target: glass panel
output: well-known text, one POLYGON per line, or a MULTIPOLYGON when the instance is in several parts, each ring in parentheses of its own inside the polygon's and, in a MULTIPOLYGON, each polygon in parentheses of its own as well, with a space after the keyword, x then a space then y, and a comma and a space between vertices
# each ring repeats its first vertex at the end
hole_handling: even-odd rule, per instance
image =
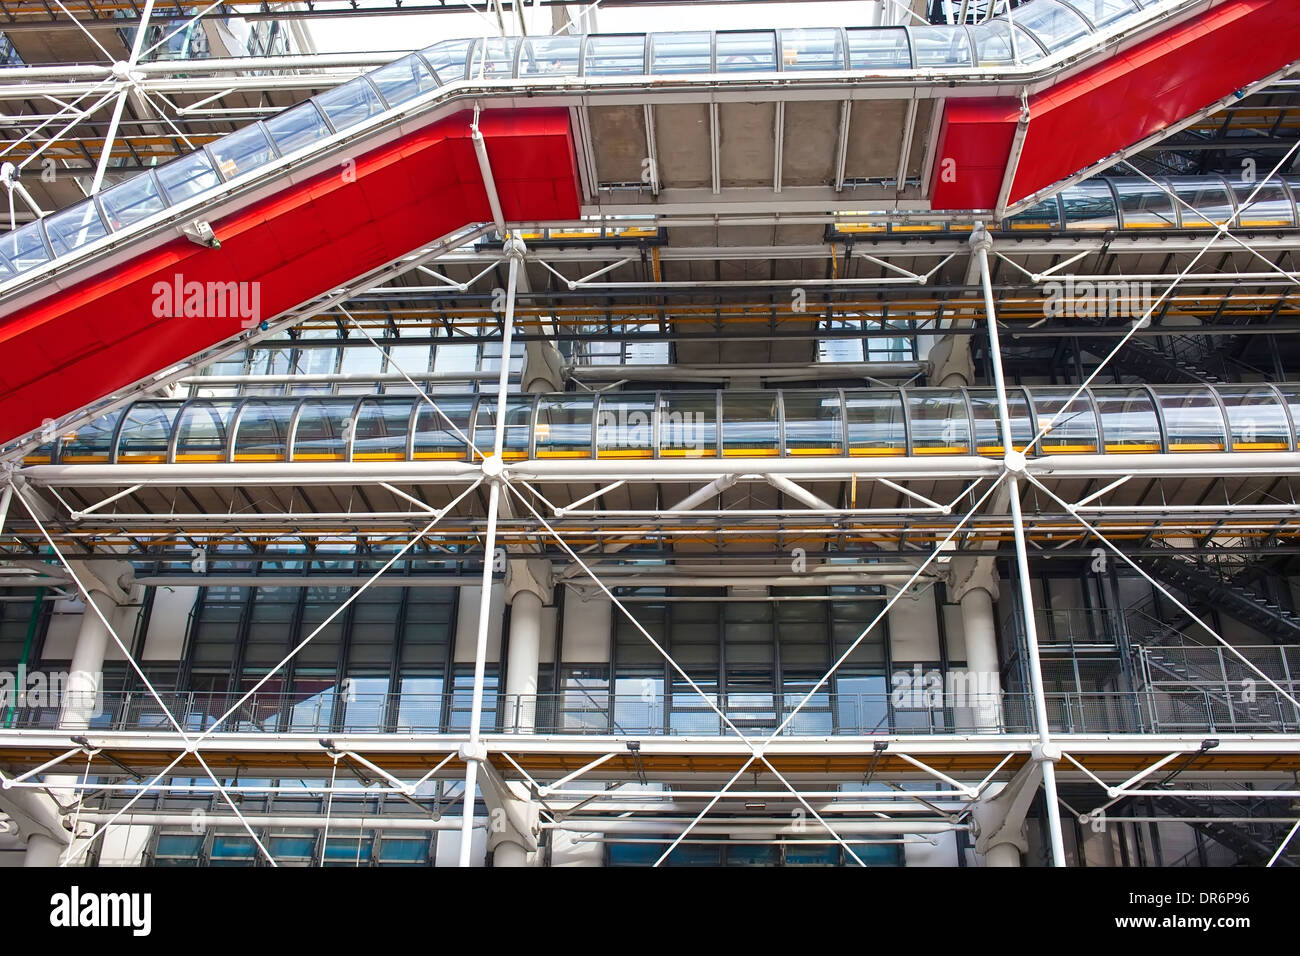
POLYGON ((1014 21, 1034 33, 1049 50, 1058 50, 1089 33, 1088 26, 1078 14, 1053 0, 1039 0, 1015 11, 1013 15, 1014 21))
POLYGON ((1098 449, 1098 438, 1096 417, 1086 392, 1082 393, 1067 406, 1066 402, 1076 390, 1072 388, 1035 388, 1030 389, 1036 415, 1034 434, 1046 430, 1037 447, 1038 452, 1045 454, 1096 453, 1098 449))
POLYGON ((663 393, 660 399, 660 457, 715 457, 717 444, 716 399, 714 392, 701 393, 663 393))
POLYGON ((229 424, 238 400, 205 400, 186 406, 177 424, 177 439, 176 462, 206 462, 221 461, 225 459, 229 424))
POLYGON ((651 74, 709 73, 712 69, 712 34, 708 32, 691 32, 687 33, 661 33, 652 35, 651 74))
POLYGON ((1168 182, 1182 202, 1177 205, 1184 229, 1207 229, 1228 222, 1235 210, 1224 183, 1215 179, 1193 178, 1170 178, 1168 182))
POLYGON ((250 401, 245 407, 239 420, 235 437, 234 461, 282 461, 286 459, 287 451, 288 429, 297 402, 286 402, 250 401))
POLYGON ((1065 189, 1061 195, 1067 229, 1107 230, 1119 228, 1114 196, 1108 184, 1103 180, 1089 180, 1065 189))
POLYGON ((354 399, 311 399, 305 401, 299 416, 293 440, 293 458, 297 461, 325 460, 340 461, 346 459, 346 443, 345 432, 355 404, 354 399))
POLYGON ((1072 6, 1090 20, 1095 27, 1102 27, 1115 22, 1136 11, 1138 7, 1134 0, 1072 0, 1072 6))
POLYGON ((443 681, 442 677, 403 677, 400 684, 401 692, 397 720, 399 732, 438 732, 441 724, 443 681))
POLYGON ((34 222, 0 236, 0 252, 12 265, 17 272, 22 272, 48 261, 51 257, 46 248, 40 222, 34 222))
POLYGON ((783 66, 785 70, 795 71, 844 69, 846 64, 842 31, 834 28, 807 29, 797 28, 780 30, 783 66))
POLYGON ((1236 222, 1242 227, 1251 228, 1287 227, 1295 225, 1296 209, 1281 182, 1275 179, 1261 184, 1232 181, 1231 185, 1241 211, 1236 222))
MULTIPOLYGON (((1291 385, 1280 383, 1276 387, 1288 407, 1293 422, 1300 421, 1300 385, 1291 385)), ((68 449, 65 443, 63 454, 63 460, 67 460, 68 449)), ((1294 435, 1298 447, 1300 447, 1300 434, 1294 435)))
POLYGON ((266 164, 270 162, 274 154, 263 127, 258 123, 219 139, 210 145, 210 149, 224 178, 228 180, 239 174, 266 164))
POLYGON ((173 422, 181 406, 174 403, 137 402, 130 406, 121 429, 118 445, 118 461, 161 462, 166 460, 173 422))
POLYGON ((590 36, 587 43, 585 61, 585 75, 592 76, 629 74, 644 75, 645 49, 647 39, 644 34, 590 36))
POLYGON ((886 456, 905 455, 906 441, 901 395, 893 390, 845 392, 849 449, 851 455, 864 456, 873 455, 886 456))
POLYGON ((839 394, 833 391, 787 391, 783 393, 786 450, 788 455, 839 455, 843 448, 843 427, 839 394))
POLYGON ((919 455, 954 454, 970 454, 970 422, 963 392, 958 389, 912 389, 907 392, 908 407, 913 453, 919 455))
POLYGON ((1050 230, 1060 228, 1060 209, 1056 196, 1043 202, 1037 204, 1005 221, 1004 227, 1013 231, 1038 230, 1050 230))
POLYGON ((779 455, 779 430, 778 393, 774 391, 763 392, 724 391, 722 395, 723 455, 754 457, 779 455))
POLYGON ((422 406, 416 417, 414 444, 414 457, 418 459, 464 459, 468 453, 469 417, 472 409, 473 397, 438 398, 436 409, 421 400, 422 406))
POLYGON ((653 455, 652 427, 655 396, 651 394, 622 393, 616 396, 601 396, 596 425, 597 458, 647 458, 653 455))
POLYGON ((390 107, 406 102, 437 87, 437 82, 429 69, 416 55, 412 54, 368 74, 368 76, 390 107))
POLYGON ((476 41, 469 60, 469 78, 495 78, 512 77, 514 73, 514 59, 519 39, 512 37, 495 37, 487 39, 485 44, 482 40, 476 41))
POLYGON ((317 104, 326 115, 336 130, 343 130, 362 122, 372 116, 383 111, 383 106, 375 92, 364 77, 359 77, 340 86, 317 95, 314 99, 317 104))
POLYGON ((412 406, 411 401, 405 398, 392 400, 370 400, 363 402, 358 411, 353 444, 353 460, 404 460, 406 456, 407 435, 412 406))
POLYGON ((519 76, 548 75, 573 76, 579 72, 581 37, 577 36, 534 37, 525 40, 519 63, 519 76))
POLYGON ((916 65, 918 68, 963 65, 970 65, 972 61, 969 37, 965 28, 958 26, 933 26, 929 27, 915 27, 910 30, 915 48, 916 65))
MULTIPOLYGON (((981 455, 1003 455, 1004 451, 999 412, 995 389, 989 388, 971 388, 968 393, 975 421, 977 453, 981 455)), ((1012 440, 1015 450, 1023 451, 1035 432, 1031 426, 1028 403, 1023 390, 1010 387, 1007 391, 1008 407, 1012 430, 1012 440)))
POLYGON ((472 40, 466 39, 457 39, 438 43, 422 51, 423 56, 437 74, 440 83, 444 84, 465 78, 467 67, 467 57, 472 40))
POLYGON ((66 255, 75 248, 107 235, 107 231, 92 200, 85 200, 75 205, 46 217, 44 221, 47 235, 56 255, 66 255))
POLYGON ((310 100, 265 121, 265 125, 276 145, 283 155, 330 136, 330 130, 315 104, 310 100))
MULTIPOLYGON (((521 459, 527 457, 529 440, 529 420, 531 416, 532 396, 511 398, 507 402, 502 456, 504 460, 521 459)), ((495 414, 496 402, 495 398, 482 398, 479 402, 476 414, 474 430, 474 444, 485 456, 494 453, 496 418, 495 414)))
POLYGON ((589 396, 570 397, 543 396, 539 401, 535 434, 536 456, 540 458, 591 458, 594 398, 589 396))
POLYGON ((1206 452, 1223 451, 1226 446, 1225 426, 1223 416, 1211 388, 1192 386, 1183 387, 1165 386, 1155 390, 1163 417, 1168 438, 1168 451, 1173 452, 1206 452))
POLYGON ((1227 413, 1234 451, 1288 451, 1290 447, 1290 427, 1276 393, 1270 387, 1259 385, 1221 385, 1217 389, 1227 413))
POLYGON ((774 32, 769 30, 746 32, 720 32, 716 34, 717 72, 752 72, 776 70, 776 41, 774 32))
POLYGON ((1159 421, 1150 395, 1145 389, 1112 387, 1114 388, 1094 388, 1092 392, 1099 411, 1106 453, 1149 453, 1162 451, 1159 421))
POLYGON ((81 426, 75 432, 63 437, 60 458, 63 463, 84 463, 107 462, 111 453, 112 439, 123 410, 117 410, 103 417, 81 426))
POLYGON ((111 229, 117 231, 162 211, 167 204, 151 173, 136 176, 106 190, 100 196, 101 206, 111 229))
POLYGON ((156 169, 156 175, 171 205, 177 204, 219 185, 220 179, 216 172, 208 155, 204 152, 197 152, 173 161, 156 169))
POLYGON ((972 28, 977 56, 977 65, 982 67, 1013 63, 1031 63, 1042 58, 1046 55, 1038 41, 1016 21, 1015 28, 1015 50, 1012 49, 1011 33, 1005 21, 998 19, 977 25, 972 28))
POLYGON ((856 28, 847 30, 850 65, 852 69, 906 69, 911 67, 911 57, 906 30, 901 28, 856 28))
POLYGON ((1172 199, 1159 188, 1140 178, 1112 178, 1111 183, 1118 195, 1122 217, 1122 229, 1164 229, 1175 228, 1177 224, 1172 199))

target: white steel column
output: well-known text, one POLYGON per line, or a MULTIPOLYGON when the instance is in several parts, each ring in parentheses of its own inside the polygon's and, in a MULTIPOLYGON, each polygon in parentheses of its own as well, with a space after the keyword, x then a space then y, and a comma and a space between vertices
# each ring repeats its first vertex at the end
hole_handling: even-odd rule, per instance
POLYGON ((975 586, 968 589, 960 599, 966 654, 967 671, 969 675, 977 675, 971 683, 977 696, 973 706, 976 729, 983 731, 997 731, 1001 726, 997 695, 1000 690, 1000 673, 997 644, 993 595, 983 587, 975 586))
POLYGON ((518 586, 515 581, 507 581, 507 598, 511 608, 508 640, 505 697, 506 731, 531 735, 535 728, 537 686, 544 601, 537 591, 527 586, 518 586))
MULTIPOLYGON (((60 717, 60 727, 75 730, 87 729, 96 711, 96 701, 100 693, 104 661, 110 636, 108 627, 88 601, 83 614, 73 654, 60 717)), ((102 591, 91 589, 88 594, 105 618, 111 619, 117 608, 111 597, 102 591)))
POLYGON ((34 833, 27 839, 27 846, 22 866, 27 867, 55 867, 59 865, 60 856, 64 847, 51 837, 43 833, 34 833))
POLYGON ((480 741, 483 691, 490 618, 498 516, 504 473, 502 458, 516 291, 519 271, 525 251, 524 242, 513 236, 505 240, 504 252, 509 260, 509 268, 496 405, 496 417, 493 454, 484 459, 481 466, 484 479, 490 486, 484 540, 483 569, 475 660, 475 668, 468 743, 461 747, 461 755, 466 765, 463 820, 458 865, 465 868, 471 865, 473 818, 479 763, 486 759, 486 749, 480 741))
POLYGON ((1019 850, 1012 843, 1001 843, 989 849, 985 856, 986 866, 991 867, 1006 868, 1021 867, 1021 860, 1019 850))
POLYGON ((1006 470, 1024 623, 1026 648, 1039 744, 1034 749, 1034 759, 1041 764, 1044 792, 1054 866, 1062 867, 1066 865, 1054 771, 1054 764, 1059 755, 1051 743, 1048 716, 1042 678, 1023 516, 1020 502, 1018 476, 1025 474, 1025 454, 1014 449, 988 258, 993 241, 982 223, 977 223, 969 241, 978 262, 985 304, 991 360, 1000 414, 1004 464, 1006 470))
POLYGON ((502 729, 515 734, 532 734, 537 722, 537 668, 542 652, 542 610, 551 600, 551 563, 544 558, 512 558, 506 572, 506 600, 510 606, 510 640, 506 652, 506 725, 502 729))

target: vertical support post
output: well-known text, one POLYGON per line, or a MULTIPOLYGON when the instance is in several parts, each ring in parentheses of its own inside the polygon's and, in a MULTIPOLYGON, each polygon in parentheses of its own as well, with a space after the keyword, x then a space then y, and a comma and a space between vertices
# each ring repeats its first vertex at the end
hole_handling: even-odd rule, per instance
POLYGON ((999 673, 993 595, 983 587, 970 587, 960 598, 965 638, 968 673, 979 677, 972 685, 977 688, 973 710, 976 730, 982 732, 997 732, 1001 727, 1001 717, 998 702, 998 677, 999 673))
POLYGON ((100 692, 104 661, 110 636, 109 629, 91 604, 97 605, 106 619, 115 612, 115 603, 105 592, 91 589, 89 593, 90 599, 83 613, 70 667, 59 724, 61 729, 84 730, 89 727, 91 718, 97 713, 96 701, 100 692))
POLYGON ((101 154, 89 192, 92 196, 99 191, 111 156, 111 152, 131 87, 131 71, 136 65, 140 56, 155 0, 146 0, 136 32, 129 58, 125 63, 120 62, 113 64, 113 73, 126 85, 118 95, 106 134, 101 154))
POLYGON ((1065 867, 1065 855, 1054 769, 1058 753, 1051 743, 1035 618, 1018 476, 1025 473, 1025 454, 1014 450, 1012 434, 988 258, 993 241, 982 223, 977 223, 969 241, 978 263, 985 304, 991 363, 998 403, 1004 456, 1004 466, 1008 474, 1009 495, 1029 672, 1039 743, 1035 749, 1034 759, 1041 763, 1049 832, 1054 866, 1065 867))
POLYGON ((505 240, 504 251, 509 261, 509 267, 496 405, 496 416, 493 452, 481 464, 484 477, 489 486, 489 495, 484 543, 484 558, 476 644, 475 665, 468 743, 461 748, 461 755, 467 765, 458 866, 470 867, 474 810, 479 765, 486 757, 486 750, 480 742, 483 694, 489 629, 498 516, 504 473, 502 458, 515 303, 519 270, 525 251, 524 242, 513 236, 505 240))
POLYGON ((511 608, 508 642, 505 694, 507 712, 511 718, 510 731, 521 734, 532 734, 536 727, 537 685, 540 651, 543 600, 535 591, 525 588, 513 588, 508 580, 507 590, 511 608))
POLYGON ((51 837, 43 833, 32 833, 28 838, 23 861, 23 867, 57 867, 64 847, 51 837))

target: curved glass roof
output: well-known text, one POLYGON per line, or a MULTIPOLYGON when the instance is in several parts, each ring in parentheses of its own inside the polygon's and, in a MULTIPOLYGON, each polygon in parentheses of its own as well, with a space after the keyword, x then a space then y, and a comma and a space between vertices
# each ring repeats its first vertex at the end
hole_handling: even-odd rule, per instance
POLYGON ((1115 32, 1160 0, 1030 0, 1010 13, 973 26, 810 28, 486 38, 446 40, 367 73, 270 118, 256 122, 162 166, 142 172, 75 205, 0 236, 0 283, 50 262, 184 202, 219 188, 223 183, 399 107, 436 88, 471 79, 526 79, 544 77, 642 77, 699 74, 850 72, 971 70, 1033 63, 1099 31, 1115 32))
MULTIPOLYGON (((504 458, 629 459, 638 458, 961 455, 1000 456, 1004 453, 994 388, 963 388, 652 391, 605 394, 563 393, 512 396, 506 401, 504 458)), ((474 460, 469 441, 484 455, 491 453, 497 416, 495 396, 439 396, 437 409, 418 396, 341 396, 217 398, 138 401, 32 452, 24 464, 284 462, 474 460)), ((1030 455, 1225 452, 1288 452, 1300 449, 1300 384, 1089 387, 1076 397, 1071 386, 1034 386, 1008 389, 1013 441, 1019 451, 1046 427, 1030 455)))

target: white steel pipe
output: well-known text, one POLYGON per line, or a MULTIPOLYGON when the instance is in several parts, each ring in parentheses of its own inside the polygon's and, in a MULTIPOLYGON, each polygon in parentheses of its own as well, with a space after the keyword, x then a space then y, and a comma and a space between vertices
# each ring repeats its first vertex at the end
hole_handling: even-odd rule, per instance
POLYGON ((1064 867, 1066 862, 1055 782, 1055 765, 1049 757, 1050 726, 1042 677, 1027 547, 1017 474, 1024 466, 1024 456, 1014 450, 1013 432, 1004 376, 988 256, 992 241, 982 224, 978 224, 971 237, 972 250, 978 261, 988 329, 991 363, 998 402, 1005 467, 1008 471, 1009 501, 1012 519, 1028 664, 1039 743, 1038 759, 1041 765, 1045 800, 1054 866, 1064 867))
MULTIPOLYGON (((502 488, 500 465, 503 451, 511 348, 518 276, 522 255, 522 242, 507 239, 509 264, 496 408, 494 444, 492 457, 483 461, 482 474, 490 481, 486 531, 484 537, 484 556, 477 631, 474 677, 468 741, 464 748, 466 771, 464 797, 465 817, 461 835, 458 864, 462 869, 471 866, 472 834, 471 819, 475 805, 478 768, 484 753, 480 739, 483 695, 490 621, 498 515, 502 488)), ((483 172, 490 196, 495 196, 495 188, 489 183, 490 169, 484 166, 483 172)), ((481 134, 475 126, 476 148, 480 146, 481 134)), ((487 162, 485 149, 480 155, 480 164, 487 162)), ((493 212, 499 214, 499 206, 493 212)))
MULTIPOLYGON (((439 819, 390 815, 374 816, 336 815, 328 820, 322 815, 284 814, 255 814, 244 813, 243 817, 253 827, 320 829, 328 825, 331 829, 348 830, 407 831, 424 832, 461 829, 462 818, 445 816, 439 819)), ((79 821, 95 824, 103 824, 113 820, 115 825, 182 826, 188 829, 195 824, 196 817, 190 813, 131 811, 116 817, 110 812, 82 810, 79 821)), ((240 820, 232 815, 204 814, 201 825, 212 828, 242 827, 240 820)), ((472 827, 487 827, 489 821, 486 817, 472 819, 472 827)))

